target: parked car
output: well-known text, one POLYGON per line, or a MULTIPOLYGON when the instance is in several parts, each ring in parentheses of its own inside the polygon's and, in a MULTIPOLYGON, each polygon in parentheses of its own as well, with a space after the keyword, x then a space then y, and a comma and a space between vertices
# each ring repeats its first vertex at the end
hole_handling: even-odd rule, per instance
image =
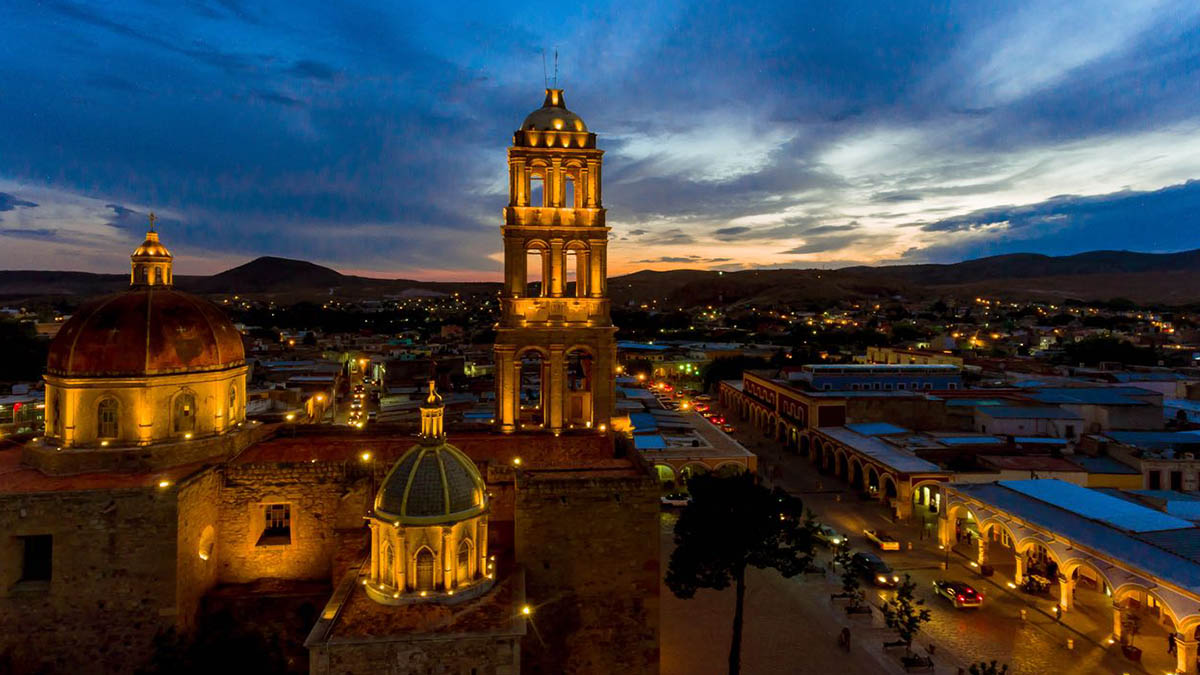
POLYGON ((834 548, 842 545, 846 542, 846 538, 831 527, 827 525, 818 525, 814 535, 817 540, 820 541, 830 548, 834 548))
POLYGON ((966 583, 950 580, 936 580, 932 582, 936 593, 940 596, 948 599, 957 609, 968 608, 980 608, 983 603, 983 595, 966 583))
POLYGON ((682 507, 686 506, 690 501, 690 496, 685 493, 676 492, 665 495, 660 498, 661 503, 667 506, 682 507))
POLYGON ((726 433, 732 433, 735 431, 735 427, 729 424, 725 424, 720 428, 726 433))
POLYGON ((873 553, 857 552, 852 556, 853 564, 861 570, 864 578, 869 579, 876 587, 893 588, 898 585, 900 577, 881 559, 873 553))
POLYGON ((864 529, 864 535, 880 549, 884 551, 900 551, 900 542, 885 531, 870 529, 864 529))

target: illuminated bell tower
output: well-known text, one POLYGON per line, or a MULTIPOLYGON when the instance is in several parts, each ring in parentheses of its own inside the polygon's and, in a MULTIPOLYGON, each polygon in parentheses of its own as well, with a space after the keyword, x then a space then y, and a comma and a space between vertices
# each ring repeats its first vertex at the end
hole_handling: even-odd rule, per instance
POLYGON ((155 216, 152 212, 149 216, 150 225, 145 240, 131 255, 131 286, 135 287, 154 286, 173 286, 173 256, 161 242, 155 229, 155 216))
POLYGON ((602 151, 596 148, 596 135, 588 131, 582 119, 565 107, 562 89, 547 89, 543 107, 531 113, 514 135, 508 153, 510 196, 502 227, 505 274, 501 316, 495 346, 497 394, 496 422, 504 433, 520 429, 543 429, 557 434, 567 429, 608 429, 613 412, 616 350, 606 286, 606 254, 608 230, 601 198, 602 151))

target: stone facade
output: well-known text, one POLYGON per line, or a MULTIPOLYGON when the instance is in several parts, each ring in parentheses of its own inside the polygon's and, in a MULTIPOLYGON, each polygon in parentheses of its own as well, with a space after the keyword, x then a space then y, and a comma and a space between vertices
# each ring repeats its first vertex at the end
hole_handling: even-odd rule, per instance
POLYGON ((527 602, 537 607, 536 622, 542 632, 540 638, 530 635, 522 642, 524 673, 600 673, 649 674, 658 672, 660 550, 658 534, 659 487, 648 475, 637 478, 569 478, 549 480, 540 477, 519 482, 516 497, 516 549, 526 572, 527 602))

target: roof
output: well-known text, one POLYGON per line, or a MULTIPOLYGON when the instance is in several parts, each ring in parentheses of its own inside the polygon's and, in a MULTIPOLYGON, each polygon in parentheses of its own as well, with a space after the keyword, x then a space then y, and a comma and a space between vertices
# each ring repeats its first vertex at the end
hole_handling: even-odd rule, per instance
POLYGON ((1079 465, 1071 462, 1066 459, 1039 455, 981 455, 979 461, 1003 470, 1031 471, 1036 472, 1068 472, 1081 473, 1085 470, 1079 465))
POLYGON ((242 365, 245 361, 242 337, 221 309, 207 300, 163 286, 136 287, 91 301, 75 312, 59 331, 50 347, 46 370, 52 375, 94 377, 135 376, 220 370, 242 365))
POLYGON ((1020 406, 990 406, 977 408, 978 413, 999 419, 1061 419, 1078 420, 1083 418, 1077 414, 1060 408, 1052 407, 1020 406))
POLYGON ((847 428, 857 433, 868 436, 875 436, 908 433, 908 429, 884 422, 878 422, 874 423, 863 423, 846 425, 847 428))
POLYGON ((918 457, 873 437, 865 436, 845 427, 822 427, 819 432, 901 473, 925 473, 942 471, 938 465, 918 457))
POLYGON ((1133 532, 1149 532, 1193 527, 1190 522, 1169 516, 1158 511, 1133 504, 1106 494, 1054 479, 1048 480, 1000 481, 1000 485, 1081 516, 1106 523, 1123 530, 1133 532))
POLYGON ((1159 396, 1157 392, 1135 387, 1078 387, 1044 388, 1034 393, 1029 394, 1030 398, 1043 403, 1062 404, 1123 405, 1148 405, 1148 402, 1136 397, 1159 396))
POLYGON ((1085 546, 1193 592, 1200 591, 1200 529, 1190 523, 1094 490, 1072 486, 1079 490, 1105 496, 1114 509, 1151 513, 1184 525, 1176 529, 1136 533, 1124 531, 1113 524, 1087 517, 1013 489, 1011 485, 1019 483, 1034 483, 1070 485, 1054 479, 1029 481, 1004 481, 980 484, 951 484, 946 488, 975 499, 991 507, 1013 515, 1034 526, 1057 534, 1081 546, 1085 546))
POLYGON ((547 88, 545 100, 542 107, 534 111, 527 116, 521 126, 521 130, 586 132, 587 128, 582 119, 577 115, 566 108, 562 89, 547 88))
POLYGON ((1089 474, 1113 474, 1140 475, 1140 471, 1107 456, 1077 455, 1071 455, 1070 460, 1084 468, 1089 474))
POLYGON ((1111 431, 1103 434, 1103 436, 1115 442, 1131 446, 1155 450, 1162 450, 1200 445, 1200 431, 1182 431, 1178 432, 1160 431, 1111 431))
POLYGON ((638 435, 634 436, 634 447, 639 450, 664 449, 668 446, 663 436, 658 434, 650 434, 648 435, 638 435))
POLYGON ((486 492, 483 480, 474 462, 459 450, 443 441, 439 443, 418 443, 396 462, 383 481, 377 493, 374 506, 375 512, 383 519, 409 524, 427 525, 458 522, 482 513, 486 507, 486 492))

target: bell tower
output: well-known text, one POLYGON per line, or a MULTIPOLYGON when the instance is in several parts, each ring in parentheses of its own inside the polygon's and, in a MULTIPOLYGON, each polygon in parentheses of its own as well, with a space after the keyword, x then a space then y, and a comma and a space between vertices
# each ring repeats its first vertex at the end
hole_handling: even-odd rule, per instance
POLYGON ((544 105, 527 116, 508 151, 510 198, 501 229, 504 245, 505 279, 495 349, 497 396, 496 422, 502 432, 539 429, 558 434, 565 430, 607 429, 613 417, 616 351, 606 284, 606 254, 608 230, 601 198, 602 151, 596 148, 596 134, 589 132, 581 117, 566 109, 562 89, 547 89, 544 105))
POLYGON ((173 256, 159 240, 155 227, 155 216, 152 212, 149 216, 149 228, 144 242, 131 254, 131 286, 135 287, 150 286, 165 286, 169 287, 173 285, 173 256))

